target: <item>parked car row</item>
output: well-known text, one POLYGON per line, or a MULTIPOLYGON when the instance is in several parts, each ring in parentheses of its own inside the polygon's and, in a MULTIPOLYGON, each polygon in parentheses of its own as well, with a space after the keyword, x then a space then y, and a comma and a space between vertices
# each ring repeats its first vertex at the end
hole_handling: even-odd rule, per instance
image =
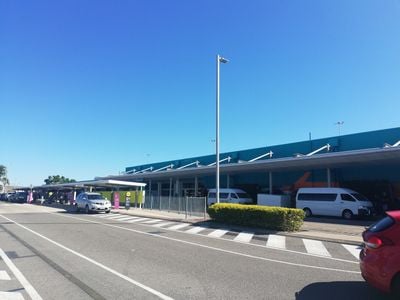
POLYGON ((6 193, 0 194, 0 200, 3 201, 7 201, 15 203, 23 203, 27 202, 28 193, 26 192, 12 192, 10 193, 6 193))

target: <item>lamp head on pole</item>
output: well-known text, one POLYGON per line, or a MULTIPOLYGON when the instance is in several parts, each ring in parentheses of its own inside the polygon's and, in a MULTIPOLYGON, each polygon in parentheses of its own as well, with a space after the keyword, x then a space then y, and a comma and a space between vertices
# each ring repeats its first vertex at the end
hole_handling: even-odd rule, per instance
POLYGON ((224 58, 225 57, 218 56, 219 62, 223 63, 227 63, 230 61, 224 58))

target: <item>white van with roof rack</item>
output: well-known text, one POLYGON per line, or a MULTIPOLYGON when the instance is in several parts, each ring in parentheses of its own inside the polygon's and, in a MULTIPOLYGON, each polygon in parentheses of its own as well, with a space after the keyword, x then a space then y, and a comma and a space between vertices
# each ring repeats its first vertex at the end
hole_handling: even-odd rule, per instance
POLYGON ((340 216, 346 219, 350 219, 354 216, 367 215, 372 215, 373 204, 364 196, 352 190, 343 188, 300 188, 297 193, 296 198, 296 207, 304 210, 307 218, 313 215, 332 216, 340 216))
MULTIPOLYGON (((221 188, 220 187, 219 192, 220 203, 230 203, 249 204, 253 203, 253 201, 251 197, 244 191, 240 189, 226 188, 221 188)), ((207 202, 208 205, 211 205, 217 202, 216 197, 216 189, 210 189, 208 193, 207 202)))

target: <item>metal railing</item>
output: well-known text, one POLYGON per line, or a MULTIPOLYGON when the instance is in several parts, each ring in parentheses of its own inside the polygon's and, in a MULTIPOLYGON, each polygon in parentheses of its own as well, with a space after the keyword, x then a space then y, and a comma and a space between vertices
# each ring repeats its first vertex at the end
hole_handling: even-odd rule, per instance
POLYGON ((206 203, 207 205, 206 197, 187 197, 189 196, 181 197, 157 196, 152 195, 150 196, 146 195, 144 203, 142 207, 145 209, 165 211, 172 212, 180 214, 185 214, 185 216, 202 216, 206 219, 206 203))

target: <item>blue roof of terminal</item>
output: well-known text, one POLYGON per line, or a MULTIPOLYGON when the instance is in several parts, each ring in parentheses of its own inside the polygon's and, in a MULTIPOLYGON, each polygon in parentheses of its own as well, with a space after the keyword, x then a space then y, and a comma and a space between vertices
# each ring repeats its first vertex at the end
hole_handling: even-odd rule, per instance
MULTIPOLYGON (((231 157, 230 163, 235 163, 242 161, 248 161, 266 153, 272 150, 273 154, 272 159, 276 158, 293 157, 296 153, 307 154, 328 144, 330 145, 330 152, 336 152, 375 148, 383 147, 384 143, 393 144, 400 140, 400 127, 388 129, 338 136, 298 142, 243 150, 221 153, 220 159, 231 157)), ((152 167, 153 171, 167 166, 173 164, 173 170, 196 161, 201 165, 207 165, 215 163, 215 154, 210 155, 172 160, 155 163, 140 165, 126 168, 125 172, 137 172, 152 167)), ((271 158, 265 157, 259 160, 271 158)), ((229 162, 223 162, 223 164, 229 162)))

